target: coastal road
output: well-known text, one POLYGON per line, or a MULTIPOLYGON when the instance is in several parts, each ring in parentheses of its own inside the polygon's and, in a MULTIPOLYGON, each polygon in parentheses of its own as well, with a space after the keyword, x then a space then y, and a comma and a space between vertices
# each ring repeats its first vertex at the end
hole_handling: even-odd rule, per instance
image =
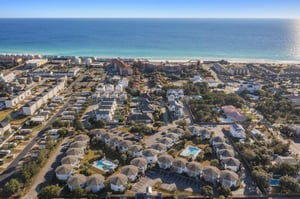
POLYGON ((46 131, 47 129, 68 106, 70 101, 74 98, 72 97, 70 97, 65 103, 61 109, 50 119, 44 127, 31 141, 20 153, 11 163, 2 173, 0 176, 0 186, 3 186, 10 178, 14 176, 17 170, 17 167, 19 163, 26 155, 37 142, 38 144, 38 142, 46 131))

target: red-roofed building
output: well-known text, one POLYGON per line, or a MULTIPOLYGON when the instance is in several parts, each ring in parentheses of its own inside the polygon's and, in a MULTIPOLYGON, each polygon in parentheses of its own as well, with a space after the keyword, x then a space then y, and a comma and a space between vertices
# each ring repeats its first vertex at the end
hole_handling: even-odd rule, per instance
POLYGON ((124 62, 120 59, 119 58, 117 59, 113 59, 111 60, 112 64, 117 71, 118 69, 119 74, 122 75, 132 75, 133 73, 132 67, 124 62))

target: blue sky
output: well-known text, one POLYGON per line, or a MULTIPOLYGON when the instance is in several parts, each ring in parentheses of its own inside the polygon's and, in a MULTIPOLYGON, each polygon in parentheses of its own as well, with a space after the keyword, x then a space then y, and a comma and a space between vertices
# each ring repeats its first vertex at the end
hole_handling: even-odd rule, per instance
POLYGON ((0 0, 0 18, 19 18, 70 17, 77 17, 75 18, 87 17, 94 18, 99 17, 129 18, 135 17, 146 18, 231 18, 300 18, 300 0, 0 0))

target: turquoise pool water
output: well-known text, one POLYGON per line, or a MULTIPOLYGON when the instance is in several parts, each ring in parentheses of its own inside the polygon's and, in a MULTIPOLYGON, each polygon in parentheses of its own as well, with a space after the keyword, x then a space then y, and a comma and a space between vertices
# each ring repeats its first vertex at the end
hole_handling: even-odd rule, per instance
POLYGON ((105 159, 103 159, 95 161, 93 165, 97 168, 101 170, 105 171, 105 172, 114 170, 117 166, 117 165, 110 161, 105 159))
POLYGON ((185 157, 189 157, 196 158, 197 156, 201 151, 201 149, 195 146, 192 146, 190 145, 188 146, 182 151, 180 155, 185 157))
POLYGON ((279 186, 279 179, 271 179, 269 182, 270 185, 273 186, 279 186))

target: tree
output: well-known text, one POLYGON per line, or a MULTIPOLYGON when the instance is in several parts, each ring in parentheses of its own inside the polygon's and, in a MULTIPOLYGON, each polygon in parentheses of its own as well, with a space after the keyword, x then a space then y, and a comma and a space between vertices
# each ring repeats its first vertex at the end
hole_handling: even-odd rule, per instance
POLYGON ((121 161, 122 159, 123 164, 125 164, 127 159, 127 156, 124 152, 121 156, 121 161))
POLYGON ((206 185, 202 187, 201 192, 202 195, 212 198, 213 196, 213 189, 210 185, 206 185))
POLYGON ((94 122, 94 126, 97 128, 104 128, 106 126, 106 122, 103 120, 99 120, 94 122))
POLYGON ((81 198, 86 196, 87 194, 86 190, 81 188, 76 188, 74 189, 73 189, 71 193, 72 197, 81 198))
POLYGON ((80 131, 84 130, 84 127, 82 122, 81 122, 79 117, 76 117, 74 121, 74 125, 73 123, 75 129, 80 131))
POLYGON ((184 128, 188 125, 186 120, 184 119, 182 119, 178 121, 177 120, 176 125, 177 125, 181 127, 182 129, 186 129, 184 128))
POLYGON ((217 167, 218 165, 219 167, 219 160, 218 159, 214 159, 210 161, 210 165, 213 166, 217 167))
POLYGON ((45 199, 55 198, 59 197, 61 192, 61 188, 57 185, 51 185, 47 186, 43 188, 42 189, 38 196, 38 198, 45 199))
POLYGON ((270 176, 268 173, 261 169, 262 170, 255 170, 251 172, 253 173, 251 173, 253 181, 257 184, 261 184, 263 187, 268 188, 269 186, 269 181, 271 177, 270 176))
POLYGON ((228 186, 224 186, 222 185, 219 189, 219 195, 222 195, 226 197, 224 198, 227 198, 232 195, 231 190, 228 186))
POLYGON ((300 186, 296 179, 292 177, 288 176, 284 176, 279 179, 280 191, 283 193, 287 194, 291 193, 295 194, 296 193, 300 193, 300 186))
POLYGON ((11 180, 7 182, 4 187, 5 192, 7 192, 7 194, 11 195, 18 192, 21 189, 22 185, 17 179, 13 178, 11 179, 9 179, 11 180))

